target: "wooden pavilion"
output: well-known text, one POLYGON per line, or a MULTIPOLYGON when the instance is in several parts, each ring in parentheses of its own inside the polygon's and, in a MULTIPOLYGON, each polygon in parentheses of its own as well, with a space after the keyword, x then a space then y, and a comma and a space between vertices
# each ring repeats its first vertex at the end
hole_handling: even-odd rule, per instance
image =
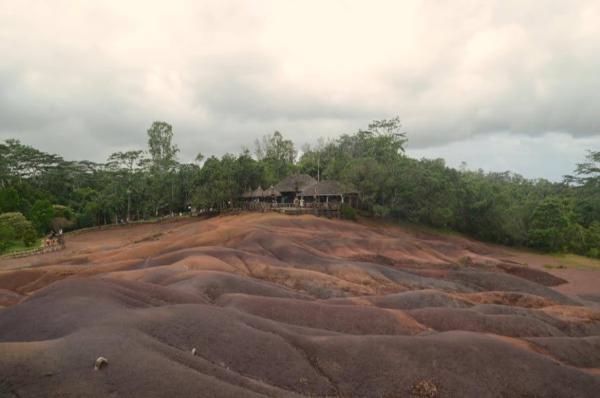
POLYGON ((313 207, 318 206, 333 207, 337 207, 342 204, 347 204, 353 207, 357 207, 358 203, 358 191, 352 187, 343 184, 337 181, 318 181, 306 174, 293 174, 283 179, 279 183, 264 190, 260 186, 256 189, 247 191, 242 195, 242 199, 248 203, 267 203, 276 204, 280 207, 284 206, 293 207, 313 207))

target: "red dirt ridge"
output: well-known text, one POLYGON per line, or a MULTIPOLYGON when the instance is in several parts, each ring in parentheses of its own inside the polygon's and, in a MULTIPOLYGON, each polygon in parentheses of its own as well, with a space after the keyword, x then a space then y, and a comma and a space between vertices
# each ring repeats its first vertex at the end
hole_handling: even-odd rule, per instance
POLYGON ((544 269, 546 257, 464 239, 391 226, 275 214, 244 214, 203 220, 183 219, 164 223, 122 227, 67 236, 65 250, 36 257, 0 260, 0 397, 404 397, 600 397, 600 299, 600 271, 585 270, 586 283, 577 290, 578 270, 544 269), (99 356, 108 362, 97 372, 93 367, 99 356))

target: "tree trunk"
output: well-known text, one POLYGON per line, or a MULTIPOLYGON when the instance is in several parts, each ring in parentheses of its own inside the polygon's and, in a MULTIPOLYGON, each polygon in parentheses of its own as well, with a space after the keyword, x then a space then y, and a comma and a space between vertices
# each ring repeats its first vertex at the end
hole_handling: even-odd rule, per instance
POLYGON ((130 215, 131 199, 131 195, 128 191, 128 196, 127 213, 127 222, 131 221, 130 220, 130 215))

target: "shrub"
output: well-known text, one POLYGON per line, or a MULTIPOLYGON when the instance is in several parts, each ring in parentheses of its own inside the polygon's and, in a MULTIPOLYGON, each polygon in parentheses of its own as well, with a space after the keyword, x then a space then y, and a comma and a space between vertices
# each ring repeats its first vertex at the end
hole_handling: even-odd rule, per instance
POLYGON ((390 210, 388 207, 380 205, 374 205, 373 208, 373 212, 376 217, 381 217, 383 218, 388 216, 390 212, 390 210))
POLYGON ((585 228, 578 224, 571 224, 566 230, 566 237, 568 245, 568 250, 577 253, 586 253, 587 240, 589 233, 585 228))
MULTIPOLYGON (((20 212, 12 212, 10 213, 6 213, 0 214, 0 227, 9 227, 13 232, 11 240, 23 241, 24 244, 31 245, 36 241, 37 235, 32 223, 25 218, 20 212)), ((5 234, 8 234, 8 229, 4 228, 5 234)))
POLYGON ((23 243, 28 246, 30 246, 34 245, 37 241, 37 234, 32 225, 30 228, 26 229, 22 237, 23 243))
POLYGON ((28 221, 22 213, 18 212, 0 213, 0 225, 6 225, 15 229, 16 239, 20 240, 27 230, 32 227, 32 223, 28 221))
POLYGON ((11 242, 11 241, 15 240, 16 232, 15 234, 14 228, 8 225, 2 224, 0 224, 0 253, 7 249, 11 242))
POLYGON ((600 258, 600 222, 594 221, 586 231, 586 242, 588 249, 588 255, 591 257, 596 257, 600 258))
POLYGON ((356 211, 353 207, 343 204, 340 208, 340 217, 343 219, 351 220, 356 221, 357 219, 357 215, 356 211))
POLYGON ((558 251, 562 250, 562 244, 557 242, 562 242, 563 235, 555 228, 547 228, 545 229, 530 229, 528 233, 528 238, 527 242, 528 246, 538 249, 546 251, 558 251))

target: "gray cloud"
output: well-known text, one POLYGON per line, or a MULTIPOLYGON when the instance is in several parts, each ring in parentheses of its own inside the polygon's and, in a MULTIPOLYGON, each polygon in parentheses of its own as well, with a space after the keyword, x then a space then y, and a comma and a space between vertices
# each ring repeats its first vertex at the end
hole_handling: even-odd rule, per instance
POLYGON ((172 122, 184 159, 192 159, 197 152, 221 154, 252 145, 255 138, 278 129, 301 145, 322 136, 331 137, 366 126, 371 119, 400 115, 414 153, 452 157, 455 152, 468 159, 472 147, 484 154, 478 162, 485 166, 485 153, 510 159, 518 145, 490 145, 498 137, 512 137, 534 152, 535 164, 525 160, 504 165, 525 173, 540 172, 540 164, 565 148, 565 164, 581 159, 573 145, 596 145, 600 136, 600 74, 600 5, 594 1, 458 1, 446 3, 434 1, 383 1, 372 4, 357 1, 307 2, 176 1, 165 4, 138 1, 90 3, 58 0, 49 4, 16 0, 0 9, 0 140, 11 137, 70 158, 104 159, 113 151, 145 146, 145 131, 154 119, 172 122))

